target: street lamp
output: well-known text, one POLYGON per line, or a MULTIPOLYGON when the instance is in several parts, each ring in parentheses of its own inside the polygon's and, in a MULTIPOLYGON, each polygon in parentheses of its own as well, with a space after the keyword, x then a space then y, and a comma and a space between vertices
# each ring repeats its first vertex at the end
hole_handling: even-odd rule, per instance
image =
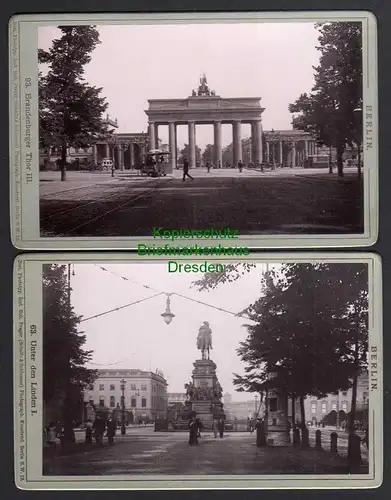
POLYGON ((120 383, 121 384, 120 386, 122 393, 121 410, 122 408, 121 417, 121 434, 124 435, 126 434, 125 419, 125 396, 124 391, 125 393, 126 380, 124 379, 122 379, 120 383))
POLYGON ((167 296, 166 304, 166 308, 165 312, 160 315, 164 318, 165 323, 168 325, 170 324, 172 320, 175 316, 171 311, 170 308, 170 295, 172 294, 166 294, 167 296))
POLYGON ((360 121, 360 117, 362 117, 362 109, 358 107, 353 110, 353 113, 355 113, 356 120, 356 124, 359 131, 360 131, 357 137, 356 136, 357 141, 358 159, 358 171, 359 177, 361 174, 361 147, 362 141, 361 137, 362 131, 362 118, 360 121))

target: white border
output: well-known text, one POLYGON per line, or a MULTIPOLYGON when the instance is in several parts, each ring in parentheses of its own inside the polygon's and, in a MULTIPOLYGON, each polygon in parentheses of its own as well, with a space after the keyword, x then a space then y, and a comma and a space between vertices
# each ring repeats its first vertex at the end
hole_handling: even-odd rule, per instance
MULTIPOLYGON (((383 476, 383 417, 382 340, 381 261, 377 255, 366 253, 305 253, 259 254, 249 259, 211 258, 207 260, 224 263, 235 262, 329 262, 368 263, 369 270, 369 352, 375 347, 378 355, 376 371, 370 370, 370 380, 376 377, 378 381, 376 389, 371 390, 369 413, 370 417, 369 452, 369 475, 321 475, 205 476, 121 476, 42 476, 42 400, 38 396, 37 415, 27 415, 26 401, 30 401, 30 374, 32 362, 29 358, 29 341, 33 338, 38 340, 38 347, 42 347, 42 277, 41 272, 43 263, 59 263, 66 264, 74 262, 125 263, 132 265, 148 265, 148 263, 168 262, 164 257, 146 261, 134 255, 125 256, 120 254, 55 254, 51 255, 37 254, 22 255, 16 258, 14 268, 14 415, 15 473, 16 483, 19 488, 28 490, 95 489, 169 490, 174 489, 296 489, 304 488, 319 489, 374 488, 381 485, 383 476), (37 334, 31 334, 31 325, 37 325, 37 334), (21 466, 23 460, 25 469, 22 479, 21 466), (24 459, 20 456, 23 445, 24 459)), ((36 379, 42 388, 42 366, 41 349, 37 348, 36 379)), ((191 262, 198 261, 193 258, 182 258, 177 260, 191 262)))
MULTIPOLYGON (((377 242, 378 232, 378 116, 377 91, 377 25, 375 16, 369 12, 361 11, 339 12, 267 12, 226 13, 98 14, 75 14, 19 15, 12 17, 9 24, 10 46, 10 143, 11 233, 13 245, 22 250, 78 250, 82 249, 101 250, 136 249, 138 244, 147 244, 153 241, 152 237, 83 237, 77 238, 39 237, 39 188, 37 99, 38 93, 37 31, 40 26, 64 24, 152 24, 213 23, 252 22, 271 22, 361 21, 363 25, 363 87, 364 110, 371 105, 372 117, 364 122, 364 166, 363 170, 364 192, 364 234, 310 235, 243 235, 237 241, 242 247, 255 248, 307 248, 369 246, 377 242), (25 120, 23 83, 25 78, 31 78, 32 84, 28 90, 33 96, 32 104, 33 124, 31 131, 35 146, 32 150, 33 156, 33 181, 28 183, 26 179, 26 149, 23 139, 23 131, 25 120), (367 137, 372 137, 372 148, 367 137)), ((179 246, 186 245, 188 240, 176 240, 179 246)))

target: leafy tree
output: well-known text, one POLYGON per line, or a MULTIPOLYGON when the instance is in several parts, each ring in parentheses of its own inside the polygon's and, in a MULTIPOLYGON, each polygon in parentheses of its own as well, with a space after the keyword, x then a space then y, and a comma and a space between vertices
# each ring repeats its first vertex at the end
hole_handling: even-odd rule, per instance
POLYGON ((45 375, 43 386, 43 399, 46 405, 60 406, 63 418, 65 438, 68 441, 74 441, 73 422, 76 410, 80 416, 81 409, 82 391, 97 378, 97 371, 86 368, 85 364, 91 359, 92 351, 87 351, 83 349, 87 336, 77 330, 81 317, 75 315, 73 308, 70 303, 70 288, 65 266, 46 264, 43 267, 43 371, 45 375))
POLYGON ((214 163, 214 146, 211 144, 207 144, 205 149, 202 154, 202 163, 205 165, 207 162, 214 163))
POLYGON ((58 148, 61 152, 60 166, 61 172, 61 180, 66 180, 66 167, 67 147, 87 147, 109 133, 102 121, 102 116, 108 106, 104 97, 100 96, 102 89, 88 85, 84 79, 85 65, 91 61, 91 53, 100 42, 98 30, 93 26, 83 26, 60 26, 61 37, 53 41, 52 47, 47 51, 39 49, 38 54, 39 63, 48 65, 49 69, 45 77, 40 72, 39 85, 39 106, 40 148, 58 148))
MULTIPOLYGON (((179 163, 183 164, 185 158, 189 159, 190 161, 190 152, 189 145, 185 144, 183 149, 181 150, 180 151, 179 155, 180 155, 179 159, 179 163)), ((196 164, 200 165, 201 161, 201 148, 196 145, 195 150, 196 148, 196 164)))
POLYGON ((317 48, 321 53, 319 66, 315 67, 315 83, 310 94, 304 93, 293 103, 289 105, 289 111, 300 115, 293 121, 294 128, 308 132, 316 139, 317 143, 336 148, 337 158, 338 175, 343 177, 343 154, 347 144, 362 143, 361 119, 357 115, 362 112, 362 24, 358 22, 330 22, 317 24, 320 34, 318 39, 320 44, 317 48))

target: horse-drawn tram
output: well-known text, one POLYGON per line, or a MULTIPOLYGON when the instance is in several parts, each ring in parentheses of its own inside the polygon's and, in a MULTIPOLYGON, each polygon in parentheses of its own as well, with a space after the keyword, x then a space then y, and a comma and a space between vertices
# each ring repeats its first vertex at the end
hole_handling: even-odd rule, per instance
POLYGON ((156 177, 165 176, 168 174, 172 173, 172 167, 170 163, 170 153, 164 150, 156 149, 151 150, 143 156, 143 163, 141 169, 141 174, 146 175, 150 177, 156 177))

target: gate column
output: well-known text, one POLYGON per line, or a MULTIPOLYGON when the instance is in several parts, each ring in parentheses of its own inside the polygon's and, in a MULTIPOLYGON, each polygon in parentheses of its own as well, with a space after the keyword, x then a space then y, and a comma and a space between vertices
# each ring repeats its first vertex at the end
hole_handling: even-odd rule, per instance
POLYGON ((234 121, 233 124, 233 157, 234 167, 237 167, 239 161, 242 161, 242 150, 241 129, 241 122, 239 121, 234 121))
POLYGON ((188 159, 190 168, 195 168, 196 164, 196 153, 195 132, 195 122, 190 122, 188 123, 189 143, 189 154, 190 158, 188 159))
POLYGON ((221 122, 217 121, 215 122, 214 123, 214 161, 216 168, 218 164, 218 162, 220 162, 220 166, 222 167, 222 148, 221 127, 221 122))
POLYGON ((155 124, 154 122, 150 122, 149 125, 149 149, 155 149, 156 141, 156 133, 155 124))

